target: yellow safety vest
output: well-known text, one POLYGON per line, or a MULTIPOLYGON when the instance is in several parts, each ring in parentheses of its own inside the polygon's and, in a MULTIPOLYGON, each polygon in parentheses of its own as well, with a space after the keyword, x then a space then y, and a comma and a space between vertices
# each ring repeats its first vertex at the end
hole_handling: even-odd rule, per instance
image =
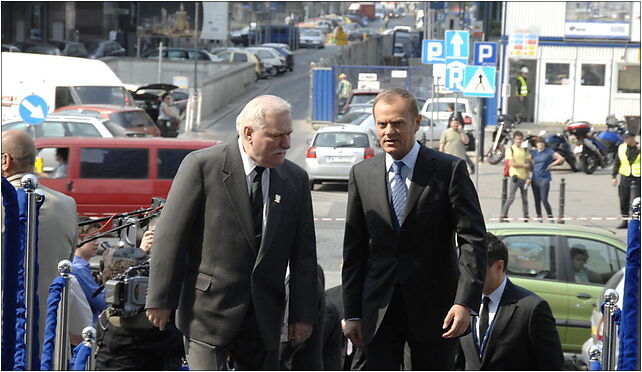
POLYGON ((620 166, 618 172, 621 175, 627 177, 632 175, 636 177, 640 177, 640 154, 639 152, 633 164, 630 164, 629 160, 626 153, 628 145, 625 142, 618 147, 618 155, 620 162, 620 166))
POLYGON ((528 94, 528 89, 527 82, 525 78, 521 76, 518 76, 517 79, 521 84, 518 90, 517 95, 520 96, 527 96, 528 94))
POLYGON ((340 84, 339 97, 342 98, 348 98, 352 89, 351 84, 349 81, 345 80, 341 80, 339 84, 340 84))

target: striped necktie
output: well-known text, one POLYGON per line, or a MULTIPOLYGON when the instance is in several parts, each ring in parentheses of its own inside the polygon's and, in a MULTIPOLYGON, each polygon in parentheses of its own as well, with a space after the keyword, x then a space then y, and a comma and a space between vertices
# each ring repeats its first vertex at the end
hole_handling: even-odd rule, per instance
POLYGON ((391 187, 392 199, 392 203, 396 218, 400 227, 404 216, 407 194, 407 190, 405 182, 401 174, 401 171, 404 165, 403 161, 396 161, 392 164, 392 168, 395 174, 393 180, 391 187))

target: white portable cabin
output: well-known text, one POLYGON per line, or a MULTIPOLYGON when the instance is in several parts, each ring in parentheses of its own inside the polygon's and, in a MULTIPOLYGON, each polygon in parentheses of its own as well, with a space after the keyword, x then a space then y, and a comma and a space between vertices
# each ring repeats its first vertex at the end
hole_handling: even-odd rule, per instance
POLYGON ((18 116, 20 102, 29 95, 37 95, 43 98, 48 106, 48 113, 59 107, 75 104, 103 104, 134 105, 132 97, 124 87, 122 82, 112 70, 102 61, 92 59, 25 53, 18 53, 2 52, 1 66, 2 70, 2 121, 18 116))

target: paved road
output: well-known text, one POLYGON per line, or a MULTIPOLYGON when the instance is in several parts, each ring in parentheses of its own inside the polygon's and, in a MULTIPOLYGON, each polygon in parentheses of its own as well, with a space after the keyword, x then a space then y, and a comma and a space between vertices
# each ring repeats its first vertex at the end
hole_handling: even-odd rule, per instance
MULTIPOLYGON (((282 97, 292 104, 295 131, 292 138, 292 148, 288 153, 288 158, 301 166, 305 165, 305 153, 308 147, 307 140, 313 135, 314 131, 306 120, 308 116, 310 82, 308 72, 310 62, 315 62, 329 53, 336 52, 333 46, 329 46, 325 49, 317 50, 306 49, 295 51, 295 70, 274 78, 257 82, 255 91, 238 100, 228 115, 217 118, 215 122, 204 120, 205 132, 193 135, 212 137, 225 141, 236 138, 235 119, 244 104, 257 94, 274 94, 282 97)), ((326 184, 317 187, 312 193, 315 218, 318 259, 326 274, 326 284, 327 288, 340 284, 340 266, 347 196, 347 184, 326 184)), ((618 202, 616 189, 610 185, 610 169, 601 169, 592 175, 573 173, 564 168, 554 171, 549 200, 553 206, 555 215, 558 215, 559 184, 563 177, 566 182, 566 217, 613 217, 618 215, 618 202)), ((497 165, 481 164, 479 168, 479 193, 483 211, 487 220, 499 217, 503 166, 497 165)), ((610 229, 614 231, 618 238, 625 241, 625 230, 615 230, 618 221, 578 221, 566 223, 610 229)), ((509 217, 521 217, 521 200, 518 198, 510 209, 509 217)), ((535 215, 532 193, 529 191, 529 204, 531 216, 535 215)), ((533 127, 525 132, 539 133, 540 128, 533 127)), ((545 127, 551 132, 557 129, 545 127)), ((486 144, 491 143, 487 137, 486 144)))

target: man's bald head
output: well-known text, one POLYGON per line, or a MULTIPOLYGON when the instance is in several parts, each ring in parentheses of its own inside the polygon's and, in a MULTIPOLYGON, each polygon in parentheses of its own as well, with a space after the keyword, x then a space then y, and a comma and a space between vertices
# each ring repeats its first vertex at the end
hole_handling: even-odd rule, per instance
POLYGON ((7 177, 15 174, 27 172, 33 172, 36 155, 36 148, 33 140, 26 132, 17 130, 2 131, 2 172, 3 176, 7 177))

